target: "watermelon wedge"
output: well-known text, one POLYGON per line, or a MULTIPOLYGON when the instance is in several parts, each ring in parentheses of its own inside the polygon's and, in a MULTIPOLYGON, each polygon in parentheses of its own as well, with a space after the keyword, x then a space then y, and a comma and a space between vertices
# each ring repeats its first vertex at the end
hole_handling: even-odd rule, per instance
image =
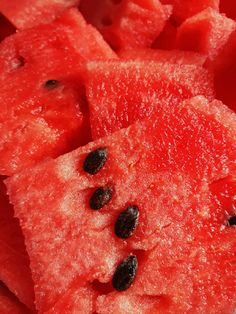
POLYGON ((202 53, 207 54, 210 61, 213 61, 221 51, 226 43, 230 35, 236 28, 236 22, 232 20, 212 9, 208 8, 209 9, 204 10, 188 19, 179 27, 177 34, 177 46, 180 49, 190 50, 202 53))
POLYGON ((90 120, 93 139, 96 139, 128 126, 134 122, 143 118, 148 117, 159 109, 159 105, 170 107, 178 105, 183 100, 198 95, 204 95, 210 99, 214 99, 213 79, 212 75, 206 70, 201 67, 193 65, 173 64, 152 62, 124 61, 114 61, 110 62, 89 62, 87 65, 87 75, 85 80, 86 90, 90 111, 90 120))
POLYGON ((128 47, 149 47, 161 32, 164 27, 166 22, 171 14, 172 10, 172 6, 163 6, 159 0, 103 0, 82 0, 79 8, 87 21, 96 27, 102 34, 108 43, 116 50, 128 47))
POLYGON ((79 4, 79 0, 19 0, 15 1, 1 0, 0 3, 0 12, 4 14, 9 20, 18 29, 24 29, 33 27, 42 24, 46 24, 51 22, 57 18, 60 14, 68 8, 79 4))
POLYGON ((84 97, 84 93, 81 83, 81 74, 84 62, 88 60, 99 59, 116 58, 115 54, 104 41, 99 33, 91 26, 87 24, 77 10, 71 9, 65 13, 61 18, 51 24, 43 25, 28 30, 20 31, 5 40, 0 46, 0 83, 1 87, 0 96, 0 174, 10 175, 48 156, 55 157, 80 145, 87 143, 90 139, 90 132, 88 120, 88 112, 84 97))
POLYGON ((39 313, 63 313, 68 303, 69 313, 83 313, 84 305, 82 296, 86 295, 84 302, 89 305, 87 313, 139 313, 146 314, 155 309, 155 313, 218 313, 231 314, 236 306, 236 293, 233 281, 235 277, 235 243, 236 228, 231 222, 236 213, 230 199, 227 208, 215 201, 225 192, 216 188, 221 179, 221 187, 235 185, 236 133, 236 115, 218 101, 209 102, 204 97, 197 97, 169 110, 161 107, 154 116, 56 159, 39 164, 6 180, 9 195, 22 226, 30 258, 36 293, 36 302, 39 313))
POLYGON ((3 314, 27 314, 34 313, 29 310, 22 304, 18 301, 16 297, 12 294, 2 282, 0 282, 0 312, 3 314))
POLYGON ((151 60, 162 63, 187 64, 191 65, 203 66, 205 62, 207 57, 204 55, 198 53, 179 50, 166 50, 146 48, 140 48, 135 50, 131 49, 127 49, 121 50, 118 54, 121 59, 128 60, 135 60, 142 61, 147 60, 151 61, 151 60))
POLYGON ((25 248, 24 240, 18 219, 13 217, 13 207, 9 203, 5 187, 1 177, 0 186, 0 265, 1 263, 0 272, 0 281, 4 282, 7 286, 18 298, 24 304, 30 309, 34 309, 34 294, 33 283, 29 263, 29 258, 25 248))

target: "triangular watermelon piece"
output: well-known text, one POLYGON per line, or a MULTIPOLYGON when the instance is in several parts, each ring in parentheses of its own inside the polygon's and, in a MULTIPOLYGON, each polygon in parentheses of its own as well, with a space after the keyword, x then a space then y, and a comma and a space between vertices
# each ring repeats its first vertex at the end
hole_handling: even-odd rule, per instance
POLYGON ((1 87, 0 96, 0 174, 10 175, 48 156, 55 157, 79 145, 87 143, 90 139, 90 134, 88 118, 88 110, 85 102, 81 85, 81 74, 83 63, 88 60, 99 59, 116 58, 115 54, 104 41, 99 33, 91 26, 86 23, 78 11, 71 9, 65 13, 62 17, 53 23, 36 27, 28 30, 21 31, 5 40, 0 47, 0 83, 1 87))
POLYGON ((68 8, 79 4, 79 0, 19 0, 15 1, 1 0, 0 3, 0 10, 9 20, 13 24, 19 29, 24 29, 33 27, 42 24, 46 24, 52 22, 57 17, 64 11, 68 8))
POLYGON ((27 305, 29 309, 34 309, 34 294, 33 283, 29 263, 29 258, 25 247, 24 240, 18 219, 13 217, 13 207, 9 203, 5 187, 1 178, 0 185, 0 265, 1 263, 0 272, 0 280, 4 282, 7 286, 18 298, 22 302, 27 305))
POLYGON ((209 9, 204 10, 188 19, 178 28, 177 37, 177 46, 180 49, 190 50, 202 53, 207 54, 210 61, 214 60, 222 50, 228 39, 230 35, 236 28, 236 22, 232 20, 212 9, 208 8, 209 9))
MULTIPOLYGON (((235 160, 236 156, 235 139, 236 115, 218 101, 210 103, 204 98, 196 97, 171 110, 162 108, 152 117, 72 152, 55 160, 51 160, 14 176, 6 181, 11 201, 14 205, 16 214, 20 219, 30 257, 33 276, 35 281, 36 303, 40 314, 55 307, 61 314, 67 303, 72 312, 80 313, 75 300, 79 298, 79 304, 83 304, 82 297, 84 291, 90 291, 86 300, 90 305, 94 303, 95 292, 106 297, 97 297, 97 304, 87 313, 107 313, 109 298, 122 298, 126 292, 135 297, 133 303, 121 302, 131 313, 135 312, 135 300, 143 299, 143 313, 150 313, 149 306, 154 300, 158 313, 168 313, 165 307, 164 311, 158 311, 159 299, 163 295, 179 309, 188 304, 188 310, 194 312, 194 300, 203 313, 230 313, 236 305, 235 291, 231 290, 233 277, 232 263, 225 260, 227 255, 230 261, 236 249, 232 242, 236 233, 235 226, 228 223, 235 215, 235 208, 226 208, 215 202, 217 189, 211 187, 221 180, 228 180, 227 184, 235 178, 235 160), (214 296, 209 299, 209 283, 214 296), (220 302, 224 294, 228 303, 220 302), (154 282, 160 272, 160 278, 154 282), (175 285, 171 283, 177 278, 175 285), (215 279, 215 269, 218 273, 215 279)), ((127 313, 121 311, 115 313, 127 313)))
POLYGON ((80 9, 87 21, 96 27, 102 34, 107 41, 114 49, 118 50, 122 48, 133 47, 149 47, 161 32, 164 27, 166 22, 171 14, 172 10, 172 6, 163 6, 159 0, 116 0, 112 1, 108 0, 81 0, 80 9))
POLYGON ((197 53, 190 51, 185 51, 173 49, 174 50, 166 50, 146 48, 143 49, 141 48, 137 49, 125 49, 121 50, 118 54, 121 59, 126 60, 135 60, 142 61, 147 60, 151 61, 151 60, 162 63, 171 63, 195 65, 199 66, 203 66, 205 62, 207 57, 203 54, 197 53))
POLYGON ((87 76, 85 81, 87 97, 89 104, 92 135, 94 139, 99 138, 131 124, 136 121, 150 116, 153 112, 157 111, 160 105, 171 107, 179 104, 182 100, 198 95, 204 95, 210 99, 214 99, 213 79, 212 75, 206 70, 201 67, 193 65, 183 65, 153 62, 123 61, 115 61, 113 62, 89 62, 87 65, 87 76))
POLYGON ((7 288, 0 280, 0 313, 3 314, 28 314, 33 313, 17 300, 17 299, 7 288))

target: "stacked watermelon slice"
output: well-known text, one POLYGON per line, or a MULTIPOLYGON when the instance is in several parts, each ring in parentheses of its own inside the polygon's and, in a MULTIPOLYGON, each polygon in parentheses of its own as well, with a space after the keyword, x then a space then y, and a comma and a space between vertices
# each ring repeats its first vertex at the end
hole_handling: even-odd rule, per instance
POLYGON ((236 310, 236 116, 236 93, 234 84, 236 80, 236 25, 233 2, 224 0, 187 1, 183 0, 15 0, 0 0, 0 245, 0 314, 114 314, 149 314, 153 313, 168 314, 233 314, 236 310))

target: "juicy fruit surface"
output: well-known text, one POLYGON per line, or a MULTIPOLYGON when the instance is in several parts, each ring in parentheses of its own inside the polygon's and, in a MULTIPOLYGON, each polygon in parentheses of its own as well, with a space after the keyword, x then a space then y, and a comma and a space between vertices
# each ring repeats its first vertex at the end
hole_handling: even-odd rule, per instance
POLYGON ((40 0, 20 0, 14 1, 0 0, 0 10, 9 20, 13 24, 19 29, 31 28, 40 24, 46 24, 51 22, 57 17, 65 10, 70 7, 75 6, 79 4, 79 0, 48 0, 44 1, 40 0))
POLYGON ((84 304, 81 297, 81 305, 74 302, 78 296, 89 290, 86 300, 92 309, 87 313, 127 313, 127 309, 149 314, 154 308, 158 314, 164 309, 176 314, 176 309, 183 312, 231 313, 235 307, 235 291, 232 280, 235 274, 235 228, 226 224, 229 214, 222 202, 213 202, 221 198, 223 191, 219 191, 217 182, 222 179, 227 189, 235 184, 235 131, 236 121, 233 113, 217 101, 210 103, 204 98, 197 97, 169 110, 160 108, 154 117, 113 134, 66 155, 44 163, 19 174, 7 180, 8 192, 23 229, 30 258, 36 293, 36 302, 40 313, 55 308, 59 314, 65 301, 72 314, 74 309, 79 313, 84 304), (138 271, 133 284, 126 292, 116 292, 111 286, 112 278, 117 266, 132 253, 138 258, 138 271), (140 210, 139 222, 131 238, 124 240, 114 235, 114 224, 119 214, 130 204, 136 204, 140 210), (83 165, 88 154, 100 147, 107 147, 107 161, 96 175, 92 175, 84 171, 83 165), (101 186, 111 186, 115 192, 110 202, 97 212, 89 208, 89 201, 94 190, 101 186))
POLYGON ((19 225, 19 220, 13 217, 13 206, 10 205, 6 193, 6 189, 3 183, 3 178, 1 178, 0 185, 0 261, 1 265, 0 272, 0 280, 4 282, 11 291, 25 304, 32 309, 34 308, 34 297, 33 284, 29 264, 29 258, 25 247, 23 235, 19 225))
POLYGON ((160 106, 165 106, 170 107, 178 105, 181 101, 196 95, 204 95, 210 99, 214 98, 213 84, 212 77, 204 68, 193 65, 183 65, 152 62, 125 62, 116 61, 112 62, 89 62, 87 65, 87 74, 85 82, 88 101, 90 109, 90 119, 92 134, 94 139, 104 136, 144 118, 149 117, 158 110, 160 106))
POLYGON ((236 117, 221 101, 236 112, 236 10, 234 0, 0 0, 0 314, 7 314, 179 314, 233 314, 236 310, 235 278, 236 274, 236 117), (13 207, 9 202, 3 175, 14 175, 5 181, 13 207))
POLYGON ((160 1, 164 4, 169 4, 173 5, 173 12, 172 19, 176 22, 174 23, 180 24, 185 20, 190 17, 204 10, 204 9, 211 8, 217 11, 219 10, 219 0, 193 0, 189 1, 183 0, 162 0, 160 1))
POLYGON ((228 39, 230 35, 236 28, 236 22, 232 20, 212 9, 209 8, 188 19, 179 27, 177 34, 177 46, 181 49, 192 50, 197 52, 204 53, 208 55, 209 60, 214 60, 221 51, 228 39))
POLYGON ((172 50, 150 49, 146 48, 144 49, 126 49, 119 51, 119 54, 118 54, 121 59, 128 60, 139 60, 137 61, 151 60, 162 63, 172 63, 195 65, 199 66, 203 66, 206 60, 206 56, 198 53, 178 50, 172 50))
POLYGON ((28 314, 33 313, 24 306, 24 305, 20 303, 17 299, 7 288, 0 280, 0 312, 3 314, 28 314))
POLYGON ((123 0, 119 1, 103 0, 82 0, 81 2, 80 9, 87 20, 99 29, 104 37, 113 48, 118 49, 126 47, 147 47, 151 46, 152 42, 158 37, 171 13, 171 6, 164 6, 157 0, 123 0))
POLYGON ((41 26, 20 32, 6 39, 0 46, 0 83, 2 87, 0 93, 0 100, 1 104, 0 115, 0 174, 10 175, 48 156, 55 157, 89 141, 90 137, 88 121, 88 114, 84 100, 83 91, 81 85, 81 74, 83 63, 87 60, 111 58, 117 57, 104 41, 99 33, 84 21, 81 15, 76 10, 70 9, 60 19, 51 24, 41 26), (57 80, 58 84, 47 84, 51 80, 57 80))

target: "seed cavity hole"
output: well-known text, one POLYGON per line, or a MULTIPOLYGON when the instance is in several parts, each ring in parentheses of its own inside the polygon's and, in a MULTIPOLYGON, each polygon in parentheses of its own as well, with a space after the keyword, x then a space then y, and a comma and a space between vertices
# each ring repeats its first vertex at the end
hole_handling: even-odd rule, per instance
POLYGON ((113 286, 112 288, 111 282, 105 283, 101 283, 100 281, 96 280, 95 279, 92 283, 92 288, 99 293, 99 295, 107 294, 113 291, 113 286))
POLYGON ((236 226, 236 216, 231 216, 228 220, 227 225, 230 226, 236 226))
POLYGON ((59 82, 58 80, 50 79, 52 80, 47 80, 44 84, 44 88, 49 89, 47 90, 51 90, 57 88, 59 86, 59 82))

